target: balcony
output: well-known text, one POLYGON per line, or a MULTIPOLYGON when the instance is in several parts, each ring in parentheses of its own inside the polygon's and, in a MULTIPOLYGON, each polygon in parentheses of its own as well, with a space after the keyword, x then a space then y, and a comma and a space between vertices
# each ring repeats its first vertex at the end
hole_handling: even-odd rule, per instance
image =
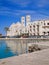
POLYGON ((41 26, 44 28, 49 28, 49 25, 43 25, 45 26, 41 26))

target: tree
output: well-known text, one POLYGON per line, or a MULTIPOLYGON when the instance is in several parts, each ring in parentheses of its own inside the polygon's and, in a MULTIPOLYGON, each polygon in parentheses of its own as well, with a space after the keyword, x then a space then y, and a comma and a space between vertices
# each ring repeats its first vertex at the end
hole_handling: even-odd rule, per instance
POLYGON ((9 29, 10 28, 6 27, 4 28, 6 32, 6 37, 7 35, 7 31, 9 31, 9 29))

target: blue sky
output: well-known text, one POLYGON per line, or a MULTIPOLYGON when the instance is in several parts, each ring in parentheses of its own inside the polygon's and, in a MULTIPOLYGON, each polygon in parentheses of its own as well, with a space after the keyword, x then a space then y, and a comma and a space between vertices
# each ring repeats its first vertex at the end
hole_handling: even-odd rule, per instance
POLYGON ((4 27, 9 27, 13 22, 17 23, 16 22, 21 20, 21 16, 31 15, 32 20, 36 20, 49 19, 49 0, 0 0, 0 33, 2 33, 4 35, 5 34, 4 27))

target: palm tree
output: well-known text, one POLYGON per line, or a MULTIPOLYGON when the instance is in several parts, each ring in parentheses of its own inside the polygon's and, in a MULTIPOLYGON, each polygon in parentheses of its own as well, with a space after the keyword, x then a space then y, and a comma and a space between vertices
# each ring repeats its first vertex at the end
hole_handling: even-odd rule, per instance
POLYGON ((6 32, 6 37, 7 35, 7 31, 9 31, 9 29, 10 28, 6 27, 4 28, 6 32))

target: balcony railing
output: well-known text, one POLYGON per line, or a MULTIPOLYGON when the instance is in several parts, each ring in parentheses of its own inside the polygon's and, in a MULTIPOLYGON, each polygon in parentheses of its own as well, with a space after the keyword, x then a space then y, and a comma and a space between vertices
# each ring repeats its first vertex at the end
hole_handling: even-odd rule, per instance
POLYGON ((45 26, 41 26, 44 28, 49 28, 49 25, 43 25, 45 26))

